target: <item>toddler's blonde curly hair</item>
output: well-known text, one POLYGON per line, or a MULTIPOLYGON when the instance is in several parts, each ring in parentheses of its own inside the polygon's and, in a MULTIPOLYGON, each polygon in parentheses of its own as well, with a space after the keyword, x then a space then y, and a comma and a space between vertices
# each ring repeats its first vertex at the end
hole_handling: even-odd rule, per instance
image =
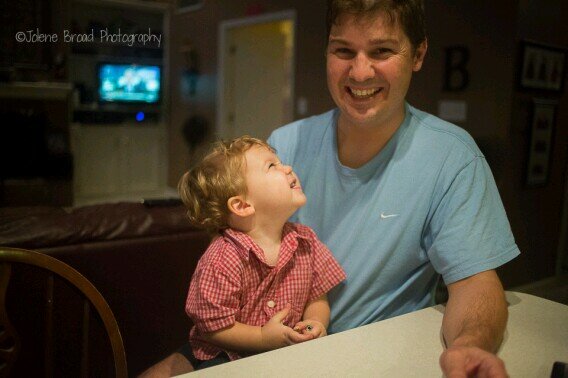
POLYGON ((206 156, 198 164, 183 175, 178 184, 178 190, 181 198, 187 208, 187 214, 190 221, 193 225, 214 234, 227 227, 230 211, 227 204, 229 198, 238 195, 247 195, 247 190, 245 177, 246 167, 245 153, 254 146, 263 147, 275 152, 269 144, 261 140, 247 135, 235 139, 231 141, 219 141, 214 143, 206 156))

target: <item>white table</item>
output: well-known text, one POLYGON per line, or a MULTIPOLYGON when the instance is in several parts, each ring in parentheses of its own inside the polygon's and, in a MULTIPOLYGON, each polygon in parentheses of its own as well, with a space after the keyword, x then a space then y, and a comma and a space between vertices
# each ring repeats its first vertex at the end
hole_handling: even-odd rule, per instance
MULTIPOLYGON (((444 306, 439 305, 433 307, 319 339, 269 352, 180 376, 189 378, 198 377, 393 377, 441 377, 442 373, 437 362, 443 349, 441 334, 441 325, 444 306)), ((510 377, 549 377, 554 361, 568 362, 568 306, 526 294, 507 292, 507 300, 509 304, 509 319, 504 341, 498 354, 505 362, 510 377)))

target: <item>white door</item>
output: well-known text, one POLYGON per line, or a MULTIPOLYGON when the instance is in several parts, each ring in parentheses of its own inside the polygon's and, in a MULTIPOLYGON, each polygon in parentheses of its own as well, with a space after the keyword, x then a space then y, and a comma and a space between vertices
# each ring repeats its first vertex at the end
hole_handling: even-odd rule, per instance
POLYGON ((223 38, 221 58, 222 80, 220 87, 221 110, 218 114, 219 133, 222 138, 231 138, 248 134, 265 140, 275 128, 292 121, 293 112, 292 105, 293 83, 293 21, 288 14, 285 19, 272 21, 250 20, 243 25, 221 27, 223 38))

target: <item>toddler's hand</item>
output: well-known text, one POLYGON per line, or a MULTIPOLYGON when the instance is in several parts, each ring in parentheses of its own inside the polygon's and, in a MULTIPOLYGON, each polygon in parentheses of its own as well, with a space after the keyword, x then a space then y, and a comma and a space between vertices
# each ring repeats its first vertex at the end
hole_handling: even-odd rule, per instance
POLYGON ((282 323, 287 316, 291 308, 290 303, 286 307, 274 315, 265 325, 261 327, 261 332, 262 342, 267 351, 306 341, 314 338, 314 335, 309 333, 300 333, 296 332, 291 328, 282 324, 282 323))
POLYGON ((295 324, 294 330, 303 334, 311 334, 315 338, 326 336, 327 332, 325 326, 320 322, 316 320, 311 319, 306 319, 295 324))

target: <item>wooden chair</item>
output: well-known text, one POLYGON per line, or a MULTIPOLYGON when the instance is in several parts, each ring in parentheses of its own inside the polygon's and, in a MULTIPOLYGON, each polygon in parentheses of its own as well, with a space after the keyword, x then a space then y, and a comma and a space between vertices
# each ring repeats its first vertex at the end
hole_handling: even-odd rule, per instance
POLYGON ((80 358, 80 374, 83 378, 89 375, 89 325, 91 317, 91 307, 94 307, 101 319, 109 339, 114 359, 114 369, 116 377, 127 377, 126 357, 122 339, 116 320, 108 304, 96 288, 83 276, 73 268, 58 260, 45 254, 29 250, 0 247, 0 377, 9 376, 22 348, 22 342, 15 328, 10 321, 6 305, 6 296, 13 269, 21 264, 34 266, 46 271, 47 278, 44 308, 40 306, 28 310, 33 311, 45 311, 45 339, 42 348, 44 352, 44 368, 46 377, 53 376, 54 366, 53 352, 58 346, 53 344, 54 328, 54 308, 57 304, 54 300, 54 279, 60 277, 64 279, 78 290, 83 302, 81 347, 80 358))

